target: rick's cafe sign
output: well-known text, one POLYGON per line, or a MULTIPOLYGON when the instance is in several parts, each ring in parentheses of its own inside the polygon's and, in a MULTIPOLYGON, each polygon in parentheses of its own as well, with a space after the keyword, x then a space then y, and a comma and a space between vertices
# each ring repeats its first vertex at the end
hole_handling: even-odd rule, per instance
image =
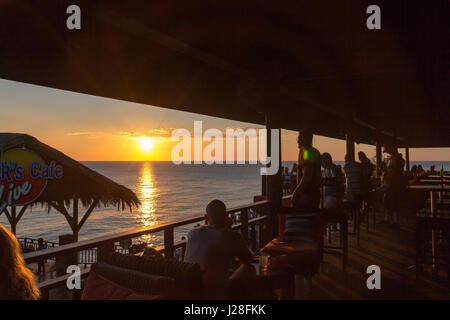
POLYGON ((23 148, 21 149, 12 149, 1 154, 0 157, 0 213, 8 206, 22 206, 30 203, 36 200, 46 188, 48 180, 55 179, 60 179, 63 175, 63 167, 52 161, 47 165, 40 156, 33 151, 23 148))

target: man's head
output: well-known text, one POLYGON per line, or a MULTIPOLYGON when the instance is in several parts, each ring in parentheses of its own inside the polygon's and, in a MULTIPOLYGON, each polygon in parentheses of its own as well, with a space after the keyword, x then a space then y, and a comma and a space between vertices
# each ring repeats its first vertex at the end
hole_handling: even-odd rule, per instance
POLYGON ((384 148, 384 152, 387 153, 392 156, 392 155, 396 155, 398 153, 397 149, 397 145, 396 147, 395 143, 385 143, 384 148))
POLYGON ((213 225, 224 226, 226 222, 227 218, 226 207, 224 203, 222 201, 218 200, 213 200, 207 205, 206 210, 206 211, 208 218, 208 223, 213 225))
POLYGON ((298 136, 297 141, 299 148, 304 147, 310 147, 312 146, 313 134, 309 129, 305 129, 300 131, 298 136))
POLYGON ((332 164, 332 158, 330 154, 326 152, 324 152, 321 157, 322 167, 327 168, 332 164))
POLYGON ((367 157, 365 153, 361 151, 359 152, 358 153, 358 158, 361 162, 367 159, 367 157))

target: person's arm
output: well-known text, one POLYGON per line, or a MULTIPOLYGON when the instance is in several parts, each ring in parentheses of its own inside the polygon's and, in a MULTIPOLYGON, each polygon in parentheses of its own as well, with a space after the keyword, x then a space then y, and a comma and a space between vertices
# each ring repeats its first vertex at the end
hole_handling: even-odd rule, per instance
POLYGON ((236 257, 240 260, 241 263, 245 264, 249 264, 253 261, 254 255, 253 251, 247 246, 247 244, 241 234, 237 232, 234 232, 234 239, 235 253, 236 257))
POLYGON ((304 164, 302 170, 302 177, 300 181, 295 189, 293 193, 293 198, 297 198, 305 189, 307 185, 311 183, 313 178, 313 172, 311 166, 307 164, 304 164))

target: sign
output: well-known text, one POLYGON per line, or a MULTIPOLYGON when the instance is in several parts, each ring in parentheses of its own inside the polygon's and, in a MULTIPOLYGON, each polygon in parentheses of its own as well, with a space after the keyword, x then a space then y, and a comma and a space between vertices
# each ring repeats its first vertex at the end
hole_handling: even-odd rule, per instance
POLYGON ((63 169, 61 165, 57 165, 53 160, 48 166, 40 156, 31 150, 23 149, 12 149, 0 155, 0 213, 8 206, 23 206, 36 200, 42 193, 47 185, 48 180, 53 179, 60 179, 63 175, 63 169))

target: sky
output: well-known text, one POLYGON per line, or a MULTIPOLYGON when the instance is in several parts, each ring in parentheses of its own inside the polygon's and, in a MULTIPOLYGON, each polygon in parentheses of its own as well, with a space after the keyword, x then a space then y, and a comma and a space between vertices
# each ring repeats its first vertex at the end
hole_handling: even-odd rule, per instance
MULTIPOLYGON (((194 121, 202 120, 203 132, 209 128, 215 128, 225 133, 226 128, 257 128, 264 128, 257 125, 157 107, 76 93, 0 79, 0 117, 2 125, 1 132, 26 133, 55 148, 78 161, 170 161, 172 149, 179 142, 171 140, 172 130, 184 128, 193 133, 194 121)), ((345 154, 345 140, 314 136, 314 146, 322 152, 329 152, 335 161, 343 161, 345 154)), ((450 148, 410 149, 410 161, 450 161, 450 148)), ((296 132, 282 130, 282 161, 297 160, 296 132)), ((375 155, 375 147, 356 143, 355 152, 363 151, 372 159, 375 155)), ((203 141, 203 147, 209 143, 203 141)))

